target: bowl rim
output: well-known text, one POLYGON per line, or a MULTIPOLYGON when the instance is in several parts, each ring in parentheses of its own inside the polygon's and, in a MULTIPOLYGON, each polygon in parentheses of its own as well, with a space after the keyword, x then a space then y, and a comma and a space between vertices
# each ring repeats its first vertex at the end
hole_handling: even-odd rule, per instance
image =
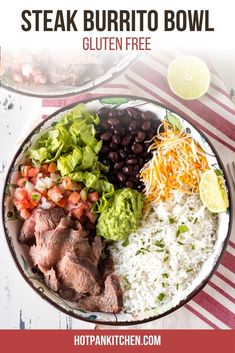
POLYGON ((172 313, 189 302, 194 297, 205 287, 217 269, 227 246, 231 234, 233 219, 233 207, 231 188, 227 172, 221 159, 218 153, 209 138, 198 128, 185 117, 168 108, 163 104, 155 100, 135 95, 121 94, 110 94, 106 95, 101 95, 96 97, 74 102, 59 109, 37 124, 25 138, 16 152, 7 170, 5 177, 2 195, 2 221, 5 237, 7 243, 15 264, 24 279, 35 292, 44 300, 60 311, 75 318, 88 323, 116 326, 130 326, 144 324, 164 317, 172 313), (176 305, 163 313, 143 319, 118 322, 97 320, 95 319, 89 319, 69 311, 62 307, 36 288, 25 274, 17 258, 8 235, 8 230, 5 223, 5 201, 6 197, 5 192, 6 184, 9 178, 11 170, 24 147, 24 146, 35 133, 39 129, 49 120, 81 103, 87 103, 108 97, 121 98, 121 97, 135 100, 139 100, 159 106, 176 114, 192 125, 193 128, 200 133, 200 134, 209 145, 215 155, 220 167, 222 170, 228 191, 229 207, 230 211, 228 231, 224 239, 222 248, 215 264, 208 275, 203 280, 187 297, 183 299, 176 305))
MULTIPOLYGON (((70 91, 72 92, 57 94, 29 93, 4 83, 2 77, 0 79, 0 87, 1 87, 13 93, 21 94, 26 97, 40 98, 55 99, 60 99, 67 98, 90 92, 97 88, 101 87, 102 85, 107 83, 118 77, 120 75, 135 62, 139 55, 140 54, 130 55, 127 54, 126 59, 127 62, 125 64, 125 56, 120 61, 124 60, 123 66, 118 70, 113 71, 108 78, 102 80, 103 75, 104 76, 113 68, 109 68, 104 74, 97 78, 87 82, 80 86, 76 86, 70 91), (101 80, 99 83, 95 84, 93 83, 97 80, 101 80), (84 86, 89 83, 88 87, 82 88, 84 86)), ((119 63, 119 62, 113 67, 115 68, 119 63)), ((85 100, 82 101, 85 102, 85 100)))

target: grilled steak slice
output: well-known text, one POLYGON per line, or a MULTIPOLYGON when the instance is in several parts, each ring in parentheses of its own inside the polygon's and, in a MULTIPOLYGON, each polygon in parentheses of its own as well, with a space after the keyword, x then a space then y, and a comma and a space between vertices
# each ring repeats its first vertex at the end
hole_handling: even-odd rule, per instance
POLYGON ((58 278, 63 285, 68 288, 73 289, 79 294, 83 294, 87 293, 94 294, 99 294, 101 290, 101 279, 98 271, 94 264, 92 264, 90 260, 86 259, 80 259, 73 255, 67 252, 62 259, 58 262, 57 266, 57 270, 58 278))
POLYGON ((19 241, 21 242, 25 242, 31 238, 35 236, 39 239, 43 236, 44 231, 55 229, 56 227, 59 223, 61 218, 65 216, 65 214, 62 208, 54 208, 46 210, 39 208, 37 208, 28 219, 24 221, 19 237, 19 241))
POLYGON ((91 244, 91 248, 93 255, 95 265, 98 266, 98 265, 101 255, 104 246, 103 244, 100 236, 96 236, 91 244))
POLYGON ((38 265, 39 269, 43 272, 50 269, 57 264, 61 257, 61 249, 64 242, 65 242, 69 235, 70 229, 65 227, 68 226, 68 221, 66 218, 62 218, 56 229, 52 230, 46 231, 44 233, 43 239, 40 239, 40 242, 30 248, 29 253, 33 261, 34 265, 38 265))
POLYGON ((61 218, 65 217, 65 214, 63 209, 58 207, 54 208, 45 210, 40 208, 36 210, 35 215, 35 234, 38 244, 38 241, 40 241, 44 234, 44 232, 55 229, 60 222, 61 218))
POLYGON ((18 240, 22 243, 23 243, 35 236, 35 212, 33 212, 31 216, 26 220, 25 220, 21 229, 20 236, 19 234, 18 240))
POLYGON ((84 309, 90 311, 98 311, 112 313, 117 313, 121 311, 123 304, 123 295, 121 287, 118 278, 115 274, 111 274, 107 276, 104 284, 105 286, 104 292, 100 296, 91 295, 84 298, 78 300, 79 305, 84 309))
POLYGON ((56 274, 55 270, 52 268, 49 270, 44 272, 44 279, 46 286, 52 290, 53 291, 58 291, 59 285, 59 283, 56 274))

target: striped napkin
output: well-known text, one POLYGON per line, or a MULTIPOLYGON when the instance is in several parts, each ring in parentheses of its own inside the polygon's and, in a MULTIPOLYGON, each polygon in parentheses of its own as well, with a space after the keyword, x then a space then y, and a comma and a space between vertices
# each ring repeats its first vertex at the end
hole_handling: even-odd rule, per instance
MULTIPOLYGON (((110 94, 121 95, 126 94, 149 98, 161 103, 185 117, 207 135, 216 149, 225 165, 235 159, 235 107, 223 83, 217 75, 215 70, 205 57, 199 53, 195 53, 206 61, 210 69, 212 82, 208 93, 200 99, 193 101, 186 101, 179 98, 170 91, 166 78, 167 68, 171 60, 178 55, 182 55, 182 51, 171 51, 141 56, 122 74, 111 82, 106 83, 90 92, 67 98, 59 99, 43 99, 41 115, 44 118, 61 107, 75 102, 110 94)), ((235 231, 235 224, 233 224, 233 230, 230 241, 219 267, 209 282, 202 291, 183 307, 166 317, 141 326, 132 326, 132 328, 167 328, 172 329, 176 328, 183 329, 228 329, 235 328, 235 231)), ((233 191, 233 201, 235 205, 235 196, 233 191)), ((97 325, 98 329, 106 326, 97 325)))

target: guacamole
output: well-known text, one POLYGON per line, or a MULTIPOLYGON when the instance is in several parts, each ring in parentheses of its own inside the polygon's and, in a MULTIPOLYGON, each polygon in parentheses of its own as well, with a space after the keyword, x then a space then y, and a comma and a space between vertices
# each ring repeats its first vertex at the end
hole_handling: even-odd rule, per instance
POLYGON ((108 240, 125 240, 132 231, 136 230, 139 224, 142 209, 143 205, 143 195, 137 191, 129 188, 118 189, 114 194, 113 201, 110 207, 104 210, 101 214, 98 220, 97 229, 97 233, 103 237, 108 240))

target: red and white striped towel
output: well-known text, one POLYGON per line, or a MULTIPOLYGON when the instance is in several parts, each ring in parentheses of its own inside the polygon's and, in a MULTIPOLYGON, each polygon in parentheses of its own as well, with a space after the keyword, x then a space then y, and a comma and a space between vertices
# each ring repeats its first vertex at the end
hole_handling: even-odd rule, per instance
MULTIPOLYGON (((177 55, 182 55, 182 52, 175 51, 170 53, 166 52, 142 56, 130 67, 122 74, 111 82, 106 83, 90 92, 68 98, 58 99, 42 99, 43 118, 58 109, 73 102, 79 101, 104 95, 113 94, 121 95, 127 94, 154 99, 166 105, 171 109, 186 117, 198 127, 206 133, 220 155, 225 164, 235 159, 235 107, 230 98, 222 82, 209 62, 207 62, 211 72, 212 80, 211 86, 208 93, 203 97, 194 101, 184 101, 173 94, 170 90, 166 80, 167 67, 170 61, 177 55)), ((196 328, 201 329, 205 328, 224 329, 235 328, 235 231, 235 224, 233 224, 233 230, 229 244, 218 269, 204 289, 186 305, 167 317, 145 325, 146 327, 153 328, 187 328, 192 329, 196 328)), ((235 196, 233 193, 233 203, 235 196)))

